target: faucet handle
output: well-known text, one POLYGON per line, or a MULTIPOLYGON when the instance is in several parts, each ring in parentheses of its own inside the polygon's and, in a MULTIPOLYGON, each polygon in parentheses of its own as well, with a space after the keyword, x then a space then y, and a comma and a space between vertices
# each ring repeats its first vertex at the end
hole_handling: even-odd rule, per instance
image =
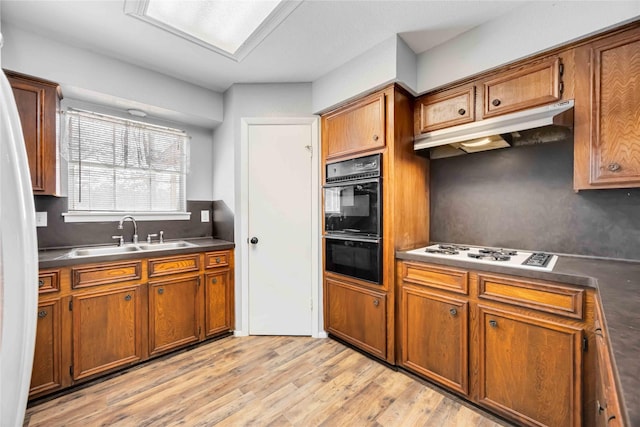
POLYGON ((159 231, 159 243, 164 243, 164 231, 160 230, 162 231, 159 231))
POLYGON ((159 235, 156 233, 152 233, 154 234, 148 234, 147 237, 147 243, 150 244, 152 243, 152 239, 153 237, 157 237, 159 235))
POLYGON ((124 239, 122 235, 117 235, 110 237, 113 239, 118 239, 118 246, 123 246, 124 242, 124 239))

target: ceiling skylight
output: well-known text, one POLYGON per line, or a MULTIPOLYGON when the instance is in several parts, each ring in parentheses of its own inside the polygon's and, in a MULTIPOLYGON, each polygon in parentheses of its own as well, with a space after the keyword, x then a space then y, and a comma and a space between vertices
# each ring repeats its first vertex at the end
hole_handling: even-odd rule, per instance
POLYGON ((207 48, 239 61, 243 58, 286 18, 301 2, 284 0, 125 0, 125 13, 140 19, 207 48))

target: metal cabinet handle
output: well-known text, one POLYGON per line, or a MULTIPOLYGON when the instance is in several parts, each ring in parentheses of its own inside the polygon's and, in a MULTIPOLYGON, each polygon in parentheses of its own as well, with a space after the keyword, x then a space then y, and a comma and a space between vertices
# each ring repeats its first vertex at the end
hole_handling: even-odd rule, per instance
POLYGON ((492 101, 492 105, 497 107, 498 106, 501 104, 501 101, 497 98, 492 101))
POLYGON ((212 284, 217 284, 217 278, 213 278, 212 280, 212 284))
POLYGON ((164 289, 162 288, 158 288, 158 294, 162 294, 164 293, 164 289))
POLYGON ((126 301, 130 301, 132 297, 130 296, 132 295, 126 295, 124 299, 126 301))
POLYGON ((373 135, 373 141, 378 141, 379 137, 378 135, 373 135))
POLYGON ((47 315, 48 314, 46 310, 42 310, 38 312, 38 317, 41 318, 45 318, 47 315))
POLYGON ((377 307, 378 305, 379 307, 379 301, 378 299, 374 299, 373 301, 373 305, 377 307))
POLYGON ((44 280, 39 280, 38 283, 38 287, 40 288, 44 286, 44 280))
POLYGON ((621 170, 622 169, 621 164, 613 162, 615 163, 610 163, 607 168, 608 168, 609 171, 613 172, 617 172, 621 170))
POLYGON ((219 264, 221 261, 220 257, 216 257, 215 262, 219 264))
POLYGON ((458 114, 462 116, 466 114, 466 110, 464 108, 460 108, 458 111, 458 114))
POLYGON ((455 308, 451 308, 449 311, 449 312, 452 316, 456 316, 457 314, 457 310, 455 308))
POLYGON ((495 320, 491 320, 490 319, 489 324, 492 328, 496 328, 497 326, 497 321, 495 320))

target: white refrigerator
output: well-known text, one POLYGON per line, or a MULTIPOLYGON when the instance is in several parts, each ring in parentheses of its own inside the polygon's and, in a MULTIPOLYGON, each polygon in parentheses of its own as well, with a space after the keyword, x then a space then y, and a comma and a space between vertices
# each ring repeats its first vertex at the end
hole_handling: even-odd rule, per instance
MULTIPOLYGON (((38 261, 34 203, 26 151, 16 105, 10 85, 4 73, 0 70, 0 288, 0 427, 22 427, 28 395, 34 353, 38 294, 38 261)), ((0 50, 4 42, 0 33, 0 50)))

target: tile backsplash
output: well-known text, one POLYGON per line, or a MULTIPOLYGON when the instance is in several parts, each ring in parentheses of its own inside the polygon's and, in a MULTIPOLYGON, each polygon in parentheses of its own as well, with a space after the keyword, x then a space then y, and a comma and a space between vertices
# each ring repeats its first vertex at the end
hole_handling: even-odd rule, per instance
POLYGON ((569 139, 564 141, 496 150, 431 161, 430 183, 431 187, 431 241, 448 242, 545 251, 636 260, 640 260, 640 189, 617 189, 573 191, 573 142, 569 139))
MULTIPOLYGON (((129 221, 125 222, 123 230, 117 230, 117 221, 81 223, 65 223, 62 213, 67 211, 67 198, 47 196, 34 196, 36 212, 47 212, 47 227, 37 227, 38 245, 40 249, 112 243, 111 236, 124 233, 125 241, 130 241, 133 230, 133 226, 129 221)), ((156 233, 163 229, 165 239, 172 239, 202 237, 217 237, 233 241, 233 215, 221 201, 187 201, 187 211, 192 213, 190 220, 174 221, 138 221, 138 234, 141 241, 146 239, 147 234, 156 233), (201 210, 209 210, 209 222, 201 222, 201 210)))

